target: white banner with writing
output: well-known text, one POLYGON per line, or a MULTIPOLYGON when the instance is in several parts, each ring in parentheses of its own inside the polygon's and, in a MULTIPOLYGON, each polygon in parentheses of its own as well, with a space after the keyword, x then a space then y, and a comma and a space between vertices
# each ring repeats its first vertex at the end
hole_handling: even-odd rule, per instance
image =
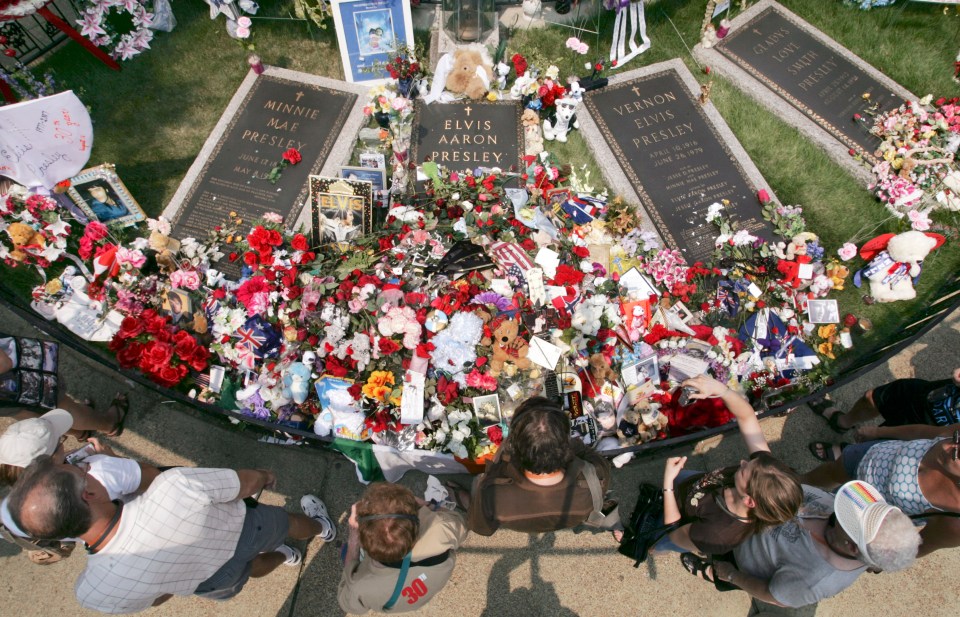
POLYGON ((92 123, 88 111, 78 97, 71 90, 51 96, 0 107, 0 173, 29 188, 43 187, 51 190, 56 183, 74 176, 85 167, 89 159, 93 141, 92 123))

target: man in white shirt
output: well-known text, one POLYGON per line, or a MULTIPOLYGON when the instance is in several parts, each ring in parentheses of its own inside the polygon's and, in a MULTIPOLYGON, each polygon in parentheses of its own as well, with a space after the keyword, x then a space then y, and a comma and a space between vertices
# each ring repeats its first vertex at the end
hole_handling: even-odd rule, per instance
POLYGON ((334 540, 337 530, 320 499, 307 495, 300 502, 306 514, 288 514, 281 508, 259 504, 247 506, 243 499, 273 486, 277 477, 267 470, 245 470, 176 468, 160 474, 142 495, 125 504, 111 500, 103 486, 78 467, 57 464, 45 456, 28 465, 10 497, 10 511, 17 525, 37 538, 79 537, 88 545, 88 564, 75 585, 78 600, 83 607, 108 613, 131 613, 164 603, 174 595, 191 595, 223 600, 236 596, 250 577, 264 576, 281 564, 299 565, 301 552, 282 543, 287 536, 303 541, 318 535, 326 542, 334 540))

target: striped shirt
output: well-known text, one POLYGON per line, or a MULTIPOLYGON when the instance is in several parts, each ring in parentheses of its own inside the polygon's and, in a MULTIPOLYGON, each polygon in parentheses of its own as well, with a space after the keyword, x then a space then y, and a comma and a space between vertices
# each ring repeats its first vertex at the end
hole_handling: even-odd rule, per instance
POLYGON ((76 597, 83 607, 107 613, 132 613, 149 608, 157 598, 166 594, 189 595, 233 556, 241 533, 246 512, 243 501, 239 499, 240 480, 236 472, 228 469, 202 469, 178 468, 162 473, 144 494, 125 505, 115 536, 97 553, 88 557, 87 566, 76 583, 76 597))

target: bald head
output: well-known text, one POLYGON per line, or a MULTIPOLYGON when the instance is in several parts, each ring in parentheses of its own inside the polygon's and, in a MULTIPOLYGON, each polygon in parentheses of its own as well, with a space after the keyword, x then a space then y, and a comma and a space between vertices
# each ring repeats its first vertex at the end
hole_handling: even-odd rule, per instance
POLYGON ((23 530, 35 538, 44 539, 55 539, 80 536, 88 530, 92 521, 91 509, 83 497, 83 476, 76 468, 54 463, 50 456, 40 456, 26 468, 9 496, 9 508, 14 522, 23 530))

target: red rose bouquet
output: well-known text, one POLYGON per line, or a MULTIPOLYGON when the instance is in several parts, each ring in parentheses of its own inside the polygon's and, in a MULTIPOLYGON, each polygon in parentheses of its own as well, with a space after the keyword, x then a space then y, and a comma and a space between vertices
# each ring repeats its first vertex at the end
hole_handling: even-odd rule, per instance
POLYGON ((142 312, 138 317, 128 316, 123 319, 119 330, 107 347, 116 354, 120 366, 124 368, 136 368, 153 381, 164 387, 173 387, 179 384, 191 370, 202 372, 208 366, 209 350, 198 342, 188 331, 181 330, 170 324, 170 317, 149 309, 142 312))

